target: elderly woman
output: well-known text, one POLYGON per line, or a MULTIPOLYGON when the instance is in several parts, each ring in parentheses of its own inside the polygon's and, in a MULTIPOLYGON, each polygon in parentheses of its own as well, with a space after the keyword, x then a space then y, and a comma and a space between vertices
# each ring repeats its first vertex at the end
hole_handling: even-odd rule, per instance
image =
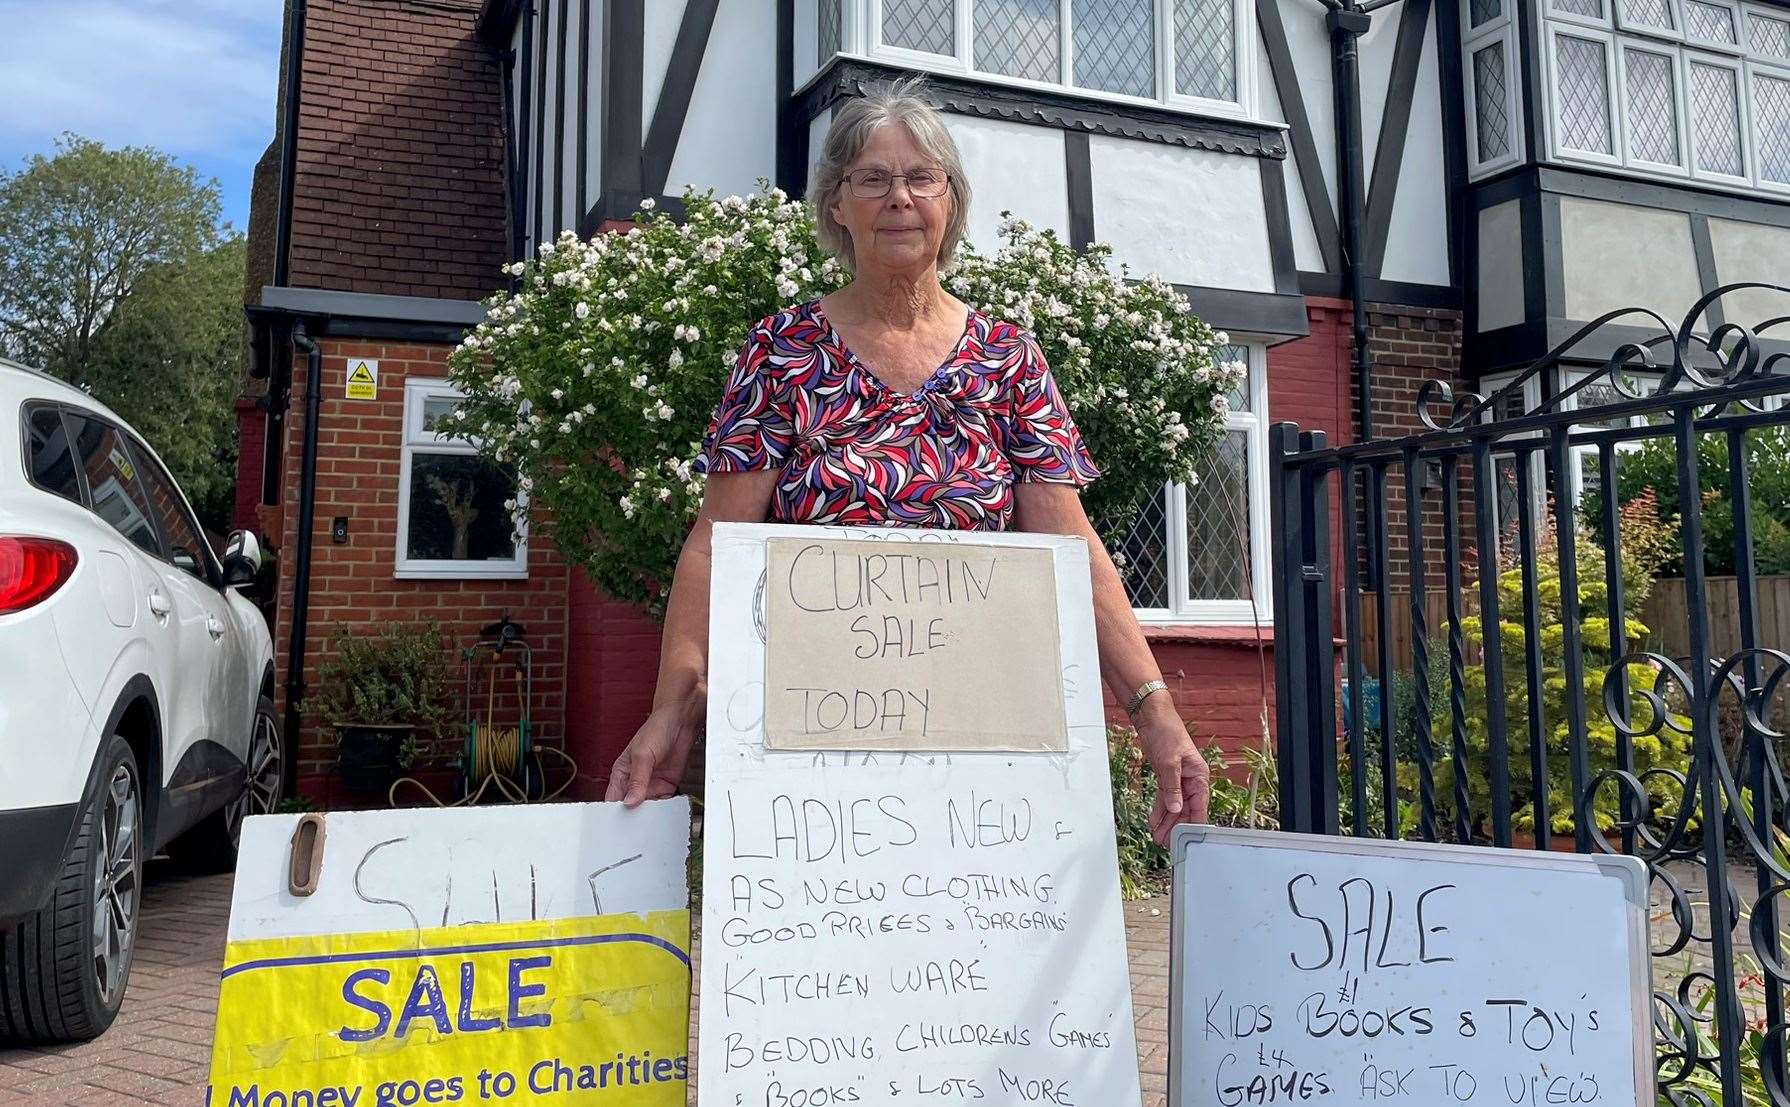
POLYGON ((1131 715, 1159 785, 1151 832, 1162 842, 1175 822, 1206 820, 1209 772, 1172 704, 1113 564, 1086 516, 1076 489, 1098 475, 1032 334, 955 299, 940 283, 965 227, 971 192, 956 148, 940 117, 908 84, 872 93, 837 110, 809 191, 820 238, 854 277, 848 285, 821 299, 788 307, 752 327, 705 438, 697 467, 709 474, 703 506, 680 554, 667 609, 653 711, 613 767, 607 795, 631 805, 674 792, 705 716, 711 524, 720 521, 1019 530, 1082 536, 1090 551, 1102 678, 1131 715))

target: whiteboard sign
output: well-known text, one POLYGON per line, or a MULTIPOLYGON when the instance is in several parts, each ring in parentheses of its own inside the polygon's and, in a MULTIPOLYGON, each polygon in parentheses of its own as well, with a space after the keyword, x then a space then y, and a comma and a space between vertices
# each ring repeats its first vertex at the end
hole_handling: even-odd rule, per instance
MULTIPOLYGON (((1140 1100, 1087 551, 1081 540, 1054 536, 716 524, 713 537, 698 1088, 702 1107, 915 1103, 1136 1105, 1140 1100), (947 542, 962 552, 1015 545, 1049 553, 1061 630, 1061 667, 1051 683, 1063 706, 1067 752, 767 750, 763 597, 770 538, 832 539, 871 551, 880 543, 947 542)), ((990 683, 1002 680, 1013 655, 996 651, 960 660, 990 683)))
POLYGON ((1634 1104, 1653 1100, 1645 868, 1635 857, 1576 855, 1181 826, 1173 841, 1174 874, 1170 1043, 1171 1105, 1320 1103, 1336 1107, 1394 1104, 1634 1104))

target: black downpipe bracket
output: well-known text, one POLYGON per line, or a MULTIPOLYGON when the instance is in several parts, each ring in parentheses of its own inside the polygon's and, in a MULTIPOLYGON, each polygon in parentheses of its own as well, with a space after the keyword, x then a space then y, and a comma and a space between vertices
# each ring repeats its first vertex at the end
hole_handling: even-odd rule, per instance
MULTIPOLYGON (((305 691, 304 672, 314 525, 319 423, 322 388, 322 352, 301 321, 295 324, 290 338, 295 349, 307 355, 305 410, 291 621, 291 627, 285 685, 284 735, 288 750, 296 751, 300 724, 300 705, 305 691)), ((286 795, 296 795, 297 756, 288 756, 284 764, 286 795)))
MULTIPOLYGON (((1371 28, 1371 16, 1351 2, 1329 9, 1326 21, 1332 40, 1336 127, 1339 156, 1338 184, 1343 278, 1352 306, 1352 358, 1357 394, 1357 442, 1374 438, 1371 390, 1371 364, 1366 293, 1366 275, 1362 262, 1361 232, 1366 216, 1359 68, 1359 37, 1371 28)), ((1368 587, 1380 589, 1379 571, 1381 564, 1372 527, 1367 533, 1367 563, 1371 567, 1368 587)), ((1367 518, 1377 518, 1379 510, 1376 482, 1367 482, 1367 518)))

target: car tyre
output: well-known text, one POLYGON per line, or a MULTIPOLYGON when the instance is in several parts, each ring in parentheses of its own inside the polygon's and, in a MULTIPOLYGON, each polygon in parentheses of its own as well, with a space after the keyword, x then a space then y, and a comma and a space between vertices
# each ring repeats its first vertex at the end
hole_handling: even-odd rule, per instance
POLYGON ((136 759, 122 736, 111 735, 102 751, 99 784, 82 808, 74 841, 57 877, 47 905, 0 931, 0 1042, 23 1043, 89 1040, 104 1032, 114 1021, 126 989, 140 916, 145 841, 143 791, 136 759))
POLYGON ((168 845, 169 857, 185 871, 211 873, 230 871, 235 866, 243 821, 248 816, 276 813, 282 798, 284 745, 272 700, 263 694, 258 702, 249 748, 244 787, 236 797, 168 845))

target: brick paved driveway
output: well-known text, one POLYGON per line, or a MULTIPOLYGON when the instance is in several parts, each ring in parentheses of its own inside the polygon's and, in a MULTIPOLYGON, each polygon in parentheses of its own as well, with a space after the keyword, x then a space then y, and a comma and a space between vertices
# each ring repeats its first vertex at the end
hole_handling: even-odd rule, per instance
MULTIPOLYGON (((79 1104, 203 1104, 231 889, 230 876, 191 878, 152 865, 145 890, 144 921, 130 984, 121 1014, 109 1032, 94 1042, 68 1047, 0 1051, 0 1107, 79 1104)), ((1125 904, 1144 1107, 1165 1107, 1168 955, 1167 898, 1125 904)))

